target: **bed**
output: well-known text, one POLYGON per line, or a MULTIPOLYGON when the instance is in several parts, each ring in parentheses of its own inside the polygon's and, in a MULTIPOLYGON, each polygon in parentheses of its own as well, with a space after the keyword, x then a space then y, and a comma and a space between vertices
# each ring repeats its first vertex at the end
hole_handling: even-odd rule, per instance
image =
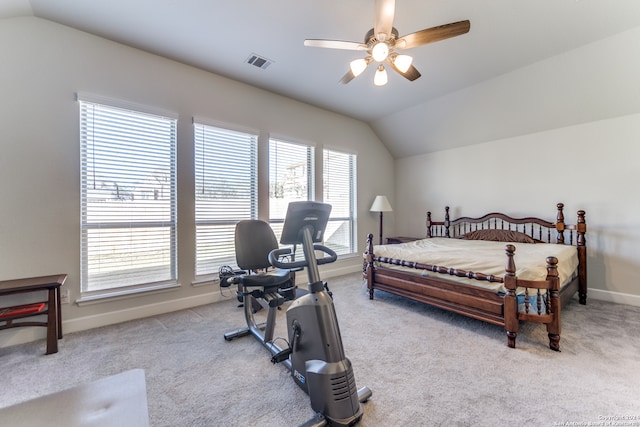
POLYGON ((490 213, 478 218, 464 217, 450 220, 449 206, 445 208, 445 221, 432 221, 431 211, 427 213, 426 238, 400 244, 374 245, 372 233, 368 235, 363 271, 371 300, 376 290, 384 291, 447 310, 504 327, 509 347, 515 348, 520 321, 546 324, 551 350, 560 351, 561 309, 577 292, 579 304, 586 304, 587 288, 586 224, 584 210, 578 210, 575 224, 564 223, 564 204, 558 202, 555 222, 535 217, 515 218, 503 213, 490 213))

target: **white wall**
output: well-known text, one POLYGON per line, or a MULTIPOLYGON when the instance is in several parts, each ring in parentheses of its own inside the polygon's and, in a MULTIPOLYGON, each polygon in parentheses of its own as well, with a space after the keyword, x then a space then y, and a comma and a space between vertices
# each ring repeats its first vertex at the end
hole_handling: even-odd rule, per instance
MULTIPOLYGON (((375 195, 381 192, 391 194, 393 186, 393 158, 367 124, 178 63, 38 18, 27 17, 0 20, 0 187, 0 280, 67 272, 72 301, 79 297, 79 232, 80 192, 78 106, 75 97, 79 91, 156 107, 178 113, 178 188, 179 290, 79 307, 73 304, 63 306, 64 325, 67 332, 213 301, 220 296, 215 285, 194 287, 193 160, 191 117, 197 116, 257 129, 261 132, 261 143, 271 133, 311 142, 321 146, 340 147, 358 154, 358 221, 359 247, 364 247, 366 233, 377 230, 377 216, 368 210, 375 195)), ((23 331, 43 337, 45 328, 9 329, 0 333, 0 347, 24 340, 23 331)), ((359 270, 361 260, 357 257, 324 270, 327 275, 359 270)))
MULTIPOLYGON (((640 250, 640 200, 637 185, 640 180, 640 169, 637 165, 640 153, 640 80, 637 73, 618 69, 626 64, 633 70, 640 70, 638 53, 640 28, 567 53, 456 93, 455 98, 482 109, 483 128, 512 129, 512 118, 524 121, 518 136, 491 140, 477 145, 456 148, 396 160, 396 197, 399 207, 396 218, 399 234, 424 235, 425 211, 432 210, 435 219, 444 217, 444 206, 451 205, 452 215, 477 216, 492 211, 500 211, 514 215, 534 215, 554 220, 556 202, 565 202, 565 219, 574 222, 577 209, 586 210, 589 288, 591 297, 631 304, 640 305, 640 250), (590 117, 578 124, 562 126, 562 117, 553 122, 546 120, 550 110, 556 115, 579 116, 578 110, 589 110, 590 117), (596 72, 579 67, 598 63, 597 58, 603 58, 596 72), (612 63, 605 59, 616 57, 621 59, 612 63), (425 189, 416 192, 418 184, 425 189), (573 81, 577 84, 557 84, 573 81), (536 83, 532 91, 532 78, 536 83)), ((468 109, 460 117, 453 113, 446 120, 464 127, 468 109)), ((449 106, 450 98, 440 100, 444 105, 449 106)))

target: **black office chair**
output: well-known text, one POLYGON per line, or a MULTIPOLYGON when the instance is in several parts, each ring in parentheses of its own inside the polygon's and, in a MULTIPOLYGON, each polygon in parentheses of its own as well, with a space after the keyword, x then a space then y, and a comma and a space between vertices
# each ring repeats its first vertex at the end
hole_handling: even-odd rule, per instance
MULTIPOLYGON (((254 312, 261 308, 255 298, 260 298, 264 295, 277 294, 287 300, 295 298, 295 286, 294 273, 289 270, 273 268, 268 258, 270 251, 280 248, 275 235, 268 223, 260 220, 244 220, 237 223, 235 230, 235 252, 237 265, 246 272, 237 276, 239 297, 253 292, 254 297, 252 301, 254 312)), ((274 301, 273 304, 282 304, 274 301)))

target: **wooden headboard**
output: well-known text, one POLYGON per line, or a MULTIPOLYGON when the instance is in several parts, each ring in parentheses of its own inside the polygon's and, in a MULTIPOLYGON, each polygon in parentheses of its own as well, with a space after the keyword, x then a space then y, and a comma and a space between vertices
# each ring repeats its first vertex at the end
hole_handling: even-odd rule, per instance
POLYGON ((427 212, 426 229, 426 237, 441 237, 456 238, 473 231, 488 229, 496 229, 517 231, 526 234, 539 241, 549 243, 568 244, 578 246, 584 246, 586 228, 585 213, 582 209, 577 212, 577 223, 572 225, 565 223, 563 210, 565 204, 557 203, 556 223, 539 218, 533 217, 515 218, 502 213, 490 213, 478 218, 462 217, 452 220, 450 218, 449 206, 445 207, 445 221, 432 221, 431 212, 427 212))

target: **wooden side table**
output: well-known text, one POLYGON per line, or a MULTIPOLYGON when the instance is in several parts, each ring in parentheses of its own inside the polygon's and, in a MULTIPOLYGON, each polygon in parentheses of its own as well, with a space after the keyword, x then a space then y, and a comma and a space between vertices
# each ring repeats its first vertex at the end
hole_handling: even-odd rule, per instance
POLYGON ((60 293, 60 288, 67 278, 66 274, 55 275, 0 281, 0 297, 7 295, 47 291, 48 296, 46 301, 40 301, 35 304, 17 306, 3 307, 4 312, 0 318, 0 330, 17 327, 32 326, 47 326, 47 334, 46 354, 58 353, 58 339, 63 338, 60 293), (46 321, 13 321, 47 314, 46 321), (45 303, 46 307, 37 308, 33 305, 45 303))
POLYGON ((414 241, 422 239, 423 238, 415 237, 393 236, 395 237, 387 237, 386 239, 386 243, 389 244, 394 244, 405 243, 414 241))

